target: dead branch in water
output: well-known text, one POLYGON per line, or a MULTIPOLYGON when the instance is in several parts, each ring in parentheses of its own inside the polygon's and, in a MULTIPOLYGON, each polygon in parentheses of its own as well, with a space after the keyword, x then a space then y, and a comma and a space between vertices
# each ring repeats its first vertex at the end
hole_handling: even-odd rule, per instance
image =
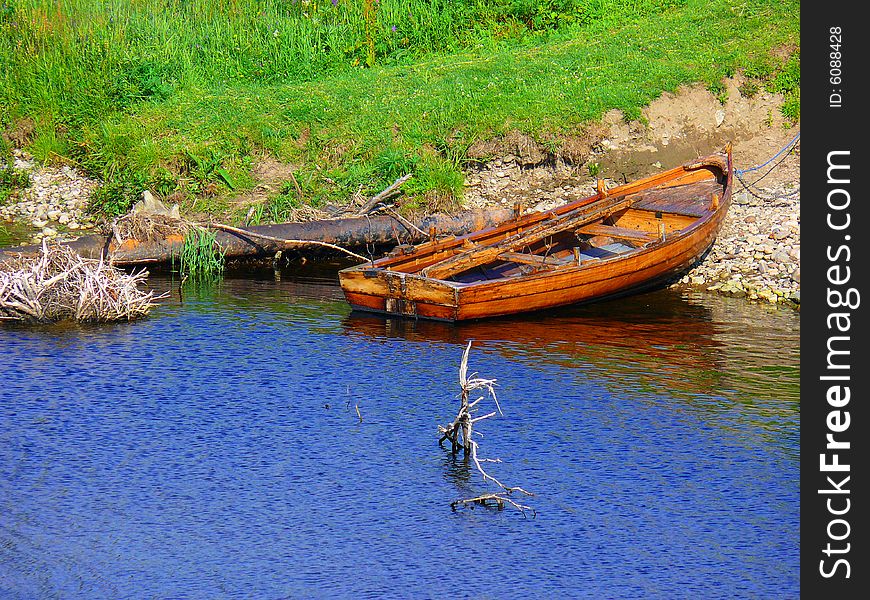
POLYGON ((509 495, 516 492, 531 496, 535 495, 520 487, 506 485, 487 472, 482 466, 482 462, 502 462, 498 459, 485 459, 478 456, 478 442, 472 438, 474 424, 502 413, 494 388, 497 380, 480 378, 475 372, 469 376, 467 372, 468 356, 473 342, 469 341, 461 360, 459 372, 459 382, 461 387, 460 408, 458 414, 450 425, 438 427, 441 437, 438 444, 442 446, 445 440, 451 440, 451 449, 454 456, 461 447, 466 458, 470 456, 477 470, 483 478, 484 482, 491 482, 500 488, 503 492, 480 495, 474 498, 457 500, 450 504, 454 511, 458 506, 477 505, 487 506, 487 502, 491 501, 501 510, 505 504, 510 504, 525 514, 525 510, 531 510, 534 516, 534 510, 511 499, 509 495), (497 410, 476 417, 476 410, 479 404, 487 396, 482 396, 473 401, 468 400, 472 391, 484 389, 493 401, 497 410))
POLYGON ((104 261, 82 258, 67 247, 55 244, 50 245, 43 239, 41 253, 35 257, 20 256, 0 263, 0 319, 34 323, 73 320, 81 322, 104 322, 135 319, 147 315, 153 305, 153 291, 145 292, 138 287, 148 276, 147 270, 129 275, 104 261))

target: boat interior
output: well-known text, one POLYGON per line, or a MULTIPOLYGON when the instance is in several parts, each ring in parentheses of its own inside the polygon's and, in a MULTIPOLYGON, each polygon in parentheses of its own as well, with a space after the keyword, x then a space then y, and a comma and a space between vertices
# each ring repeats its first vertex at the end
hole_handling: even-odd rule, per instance
POLYGON ((602 218, 576 226, 569 226, 557 233, 536 240, 521 247, 507 248, 493 260, 450 275, 447 280, 460 283, 469 283, 520 276, 538 272, 587 266, 661 243, 691 228, 716 211, 725 183, 716 177, 680 185, 655 188, 627 196, 629 206, 602 218))

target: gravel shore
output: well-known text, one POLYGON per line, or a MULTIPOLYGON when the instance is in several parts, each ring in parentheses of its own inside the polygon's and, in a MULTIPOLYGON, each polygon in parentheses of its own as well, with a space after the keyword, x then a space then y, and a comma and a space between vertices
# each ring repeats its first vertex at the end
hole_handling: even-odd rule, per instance
POLYGON ((698 286, 727 295, 774 303, 800 304, 800 199, 795 190, 762 190, 762 194, 753 194, 745 190, 735 194, 725 222, 713 246, 703 261, 680 280, 678 284, 698 286))
POLYGON ((31 241, 38 242, 43 238, 63 240, 72 239, 92 231, 96 222, 86 211, 90 195, 99 183, 70 166, 38 166, 31 157, 15 150, 12 168, 30 173, 30 186, 15 193, 6 204, 0 206, 0 222, 15 222, 32 227, 33 233, 31 241))

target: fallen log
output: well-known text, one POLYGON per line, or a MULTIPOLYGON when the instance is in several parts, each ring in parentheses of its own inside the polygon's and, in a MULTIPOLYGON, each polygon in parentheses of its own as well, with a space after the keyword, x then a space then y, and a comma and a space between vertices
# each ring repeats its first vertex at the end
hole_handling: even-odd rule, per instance
MULTIPOLYGON (((515 217, 514 209, 496 209, 467 211, 453 215, 435 214, 410 224, 390 215, 354 217, 247 227, 243 229, 215 227, 215 243, 227 259, 260 258, 274 255, 279 251, 289 250, 322 252, 330 245, 369 252, 389 246, 418 243, 425 240, 424 232, 431 236, 460 235, 483 228, 496 226, 515 217)), ((87 235, 76 240, 62 243, 83 258, 106 259, 119 266, 168 263, 180 255, 184 241, 183 233, 179 233, 152 240, 125 239, 119 243, 114 235, 87 235)), ((0 249, 0 263, 11 256, 35 255, 41 250, 39 245, 0 249)))

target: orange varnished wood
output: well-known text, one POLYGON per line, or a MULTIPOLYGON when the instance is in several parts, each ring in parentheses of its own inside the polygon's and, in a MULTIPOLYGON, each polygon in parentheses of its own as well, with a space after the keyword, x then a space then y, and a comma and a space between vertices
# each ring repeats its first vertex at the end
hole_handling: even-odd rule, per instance
POLYGON ((528 254, 516 252, 505 252, 498 255, 499 258, 506 261, 526 264, 534 266, 552 268, 559 266, 553 257, 545 255, 528 254))
POLYGON ((689 171, 682 175, 664 183, 659 187, 663 189, 695 183, 712 179, 712 175, 710 171, 702 168, 701 170, 689 171))
POLYGON ((655 212, 643 210, 638 210, 633 208, 628 210, 619 217, 616 224, 621 227, 654 233, 658 233, 658 223, 661 222, 665 224, 665 231, 669 233, 681 230, 695 223, 698 218, 689 216, 664 213, 660 219, 655 217, 655 212))
POLYGON ((339 278, 349 303, 359 309, 407 316, 451 320, 474 319, 544 309, 617 295, 646 287, 683 271, 703 255, 719 231, 731 199, 732 168, 730 148, 726 152, 636 182, 608 190, 605 200, 596 196, 579 200, 545 213, 530 213, 504 225, 450 240, 430 242, 417 247, 413 254, 387 258, 341 271, 339 278), (589 241, 611 238, 631 240, 639 248, 580 262, 566 259, 577 249, 574 233, 590 235, 589 241), (530 253, 518 253, 511 245, 515 239, 532 240, 541 232, 556 237, 556 251, 564 258, 540 267, 553 245, 529 242, 530 253), (463 269, 498 269, 496 278, 483 279, 473 270, 454 282, 421 273, 426 267, 429 273, 442 277, 461 274, 463 269), (617 207, 596 212, 595 202, 617 207), (597 220, 584 221, 585 216, 594 213, 597 220), (712 197, 719 197, 717 208, 712 197))
POLYGON ((567 213, 564 219, 554 219, 550 222, 544 221, 538 226, 505 238, 500 242, 487 245, 479 244, 463 253, 430 266, 421 272, 428 277, 438 279, 447 278, 472 268, 486 264, 505 251, 517 251, 529 245, 534 244, 547 237, 595 220, 604 220, 629 205, 634 200, 623 196, 608 196, 593 204, 579 208, 577 213, 567 213))
MULTIPOLYGON (((394 257, 389 256, 374 262, 376 267, 399 271, 413 271, 443 259, 461 250, 465 239, 469 238, 481 245, 490 244, 539 224, 543 221, 558 217, 599 200, 598 194, 570 202, 548 211, 527 213, 516 220, 497 227, 485 229, 460 236, 424 243, 416 247, 416 252, 410 255, 394 257)), ((608 197, 624 196, 661 187, 693 172, 684 165, 646 178, 635 182, 630 182, 607 190, 608 197)), ((713 179, 715 175, 708 169, 712 167, 724 171, 725 160, 723 155, 713 155, 693 163, 689 168, 700 170, 702 174, 693 176, 703 179, 713 179)))
MULTIPOLYGON (((456 320, 457 316, 457 312, 455 307, 428 303, 420 301, 414 301, 413 316, 434 319, 450 321, 456 320)), ((354 309, 370 312, 387 313, 386 306, 387 302, 385 298, 371 295, 346 291, 345 295, 348 302, 354 309)))
POLYGON ((397 273, 381 270, 375 271, 372 277, 366 275, 364 270, 342 275, 342 286, 344 290, 385 298, 414 299, 432 303, 451 305, 455 304, 455 289, 456 285, 411 274, 397 273))
POLYGON ((647 283, 673 275, 702 255, 714 238, 716 225, 710 222, 694 236, 678 244, 665 242, 633 256, 631 260, 617 258, 590 262, 578 267, 572 267, 563 272, 536 274, 499 285, 498 282, 484 282, 469 285, 460 291, 460 318, 476 318, 509 314, 531 310, 540 310, 625 292, 647 283))
POLYGON ((650 241, 655 239, 655 235, 651 232, 617 226, 602 224, 591 224, 582 226, 576 230, 579 233, 591 235, 602 235, 617 239, 624 239, 636 241, 650 241))

